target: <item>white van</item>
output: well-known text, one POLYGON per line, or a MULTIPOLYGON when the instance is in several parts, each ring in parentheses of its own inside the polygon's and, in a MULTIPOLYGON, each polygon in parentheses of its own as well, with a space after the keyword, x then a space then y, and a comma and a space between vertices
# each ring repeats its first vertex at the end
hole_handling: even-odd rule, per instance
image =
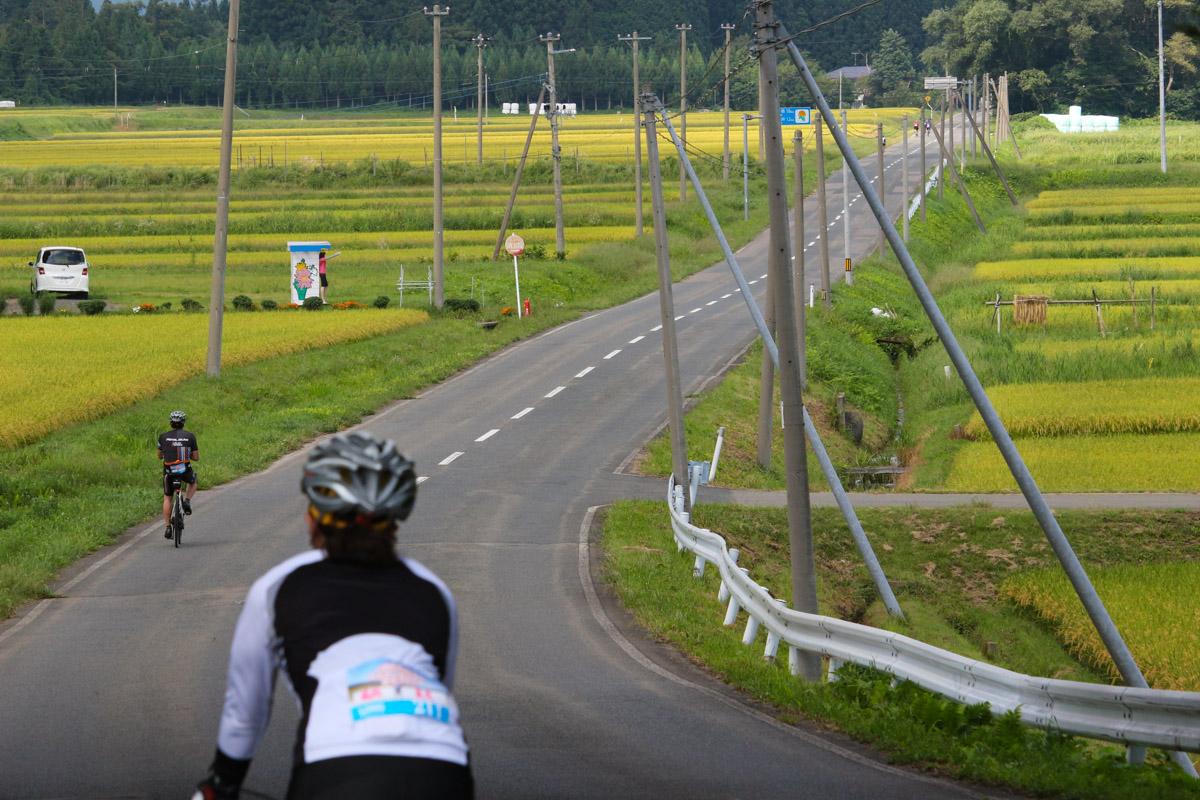
POLYGON ((40 249, 36 262, 28 262, 33 271, 31 282, 31 292, 36 296, 40 296, 42 292, 81 293, 87 299, 89 292, 89 266, 84 252, 81 248, 66 246, 48 246, 40 249))

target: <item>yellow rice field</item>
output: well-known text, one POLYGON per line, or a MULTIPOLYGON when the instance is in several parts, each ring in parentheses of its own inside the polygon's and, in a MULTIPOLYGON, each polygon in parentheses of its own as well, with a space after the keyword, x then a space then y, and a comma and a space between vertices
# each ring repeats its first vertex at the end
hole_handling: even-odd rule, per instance
MULTIPOLYGON (((208 314, 173 314, 106 316, 66 316, 59 318, 17 318, 0 320, 6 346, 0 350, 0 374, 26 378, 0 381, 0 404, 6 411, 0 418, 0 447, 11 447, 31 442, 54 430, 98 418, 143 399, 151 397, 189 377, 205 372, 208 314), (68 356, 47 363, 45 349, 48 342, 68 356)), ((424 311, 368 309, 352 311, 231 313, 225 316, 222 365, 232 366, 378 335, 428 319, 424 311)))
MULTIPOLYGON (((1017 448, 1041 489, 1047 492, 1200 492, 1200 433, 1161 434, 1123 434, 1104 436, 1064 436, 1048 438, 1028 438, 1017 441, 1017 448)), ((967 442, 956 454, 951 470, 943 486, 947 492, 1016 492, 1017 487, 994 442, 967 442)))
MULTIPOLYGON (((1164 690, 1200 691, 1200 583, 1200 563, 1185 562, 1137 566, 1125 565, 1088 570, 1089 575, 1151 687, 1164 690)), ((1078 658, 1108 674, 1117 683, 1121 677, 1065 575, 1059 569, 1016 574, 1003 585, 1000 592, 1052 626, 1058 636, 1078 658)))
MULTIPOLYGON (((1137 379, 1077 382, 1073 383, 1024 383, 990 388, 988 394, 1012 438, 1090 435, 1106 435, 1118 433, 1161 433, 1200 432, 1200 378, 1161 378, 1152 380, 1137 379)), ((966 427, 967 434, 974 439, 988 439, 990 435, 976 410, 966 427)))
POLYGON ((978 262, 973 273, 978 279, 986 281, 1019 281, 1040 278, 1058 279, 1063 278, 1099 280, 1121 278, 1131 270, 1136 270, 1140 281, 1171 277, 1186 278, 1200 276, 1200 256, 1181 256, 1179 257, 1065 258, 1017 259, 1010 260, 978 262))

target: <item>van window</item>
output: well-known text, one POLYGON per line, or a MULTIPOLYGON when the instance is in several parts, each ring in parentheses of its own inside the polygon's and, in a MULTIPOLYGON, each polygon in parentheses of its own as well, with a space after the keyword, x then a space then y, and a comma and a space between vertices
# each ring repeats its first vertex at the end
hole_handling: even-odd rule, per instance
POLYGON ((46 252, 43 259, 43 263, 56 266, 74 266, 84 263, 84 255, 82 251, 73 249, 54 249, 46 252))

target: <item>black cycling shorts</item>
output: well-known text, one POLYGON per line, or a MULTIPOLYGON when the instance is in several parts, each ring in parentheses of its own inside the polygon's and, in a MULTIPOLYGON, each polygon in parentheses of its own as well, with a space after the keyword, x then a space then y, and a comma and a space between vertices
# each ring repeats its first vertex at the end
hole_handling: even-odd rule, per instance
POLYGON ((185 472, 177 474, 172 474, 164 467, 163 476, 163 485, 164 495, 170 497, 174 492, 174 486, 178 483, 188 484, 188 485, 196 483, 196 477, 194 471, 190 465, 185 472))
POLYGON ((397 798, 433 798, 449 800, 471 800, 474 796, 474 782, 470 767, 435 759, 393 756, 353 756, 316 761, 294 767, 286 800, 393 800, 397 798))

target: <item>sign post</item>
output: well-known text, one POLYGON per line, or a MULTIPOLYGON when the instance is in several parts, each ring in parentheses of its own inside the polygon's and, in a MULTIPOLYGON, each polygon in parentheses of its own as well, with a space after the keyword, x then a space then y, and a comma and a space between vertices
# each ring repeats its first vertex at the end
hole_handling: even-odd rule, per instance
POLYGON ((522 309, 519 284, 519 277, 518 256, 524 252, 524 243, 523 238, 516 234, 511 234, 505 241, 505 248, 507 252, 513 256, 514 268, 514 276, 516 291, 516 297, 517 301, 516 305, 518 318, 522 317, 522 309))
POLYGON ((812 110, 811 107, 780 107, 780 117, 781 125, 808 125, 812 124, 811 115, 812 110))
POLYGON ((301 305, 308 296, 316 297, 320 295, 319 257, 321 252, 331 248, 330 242, 322 241, 288 241, 288 247, 290 258, 290 284, 291 300, 293 304, 301 305))

